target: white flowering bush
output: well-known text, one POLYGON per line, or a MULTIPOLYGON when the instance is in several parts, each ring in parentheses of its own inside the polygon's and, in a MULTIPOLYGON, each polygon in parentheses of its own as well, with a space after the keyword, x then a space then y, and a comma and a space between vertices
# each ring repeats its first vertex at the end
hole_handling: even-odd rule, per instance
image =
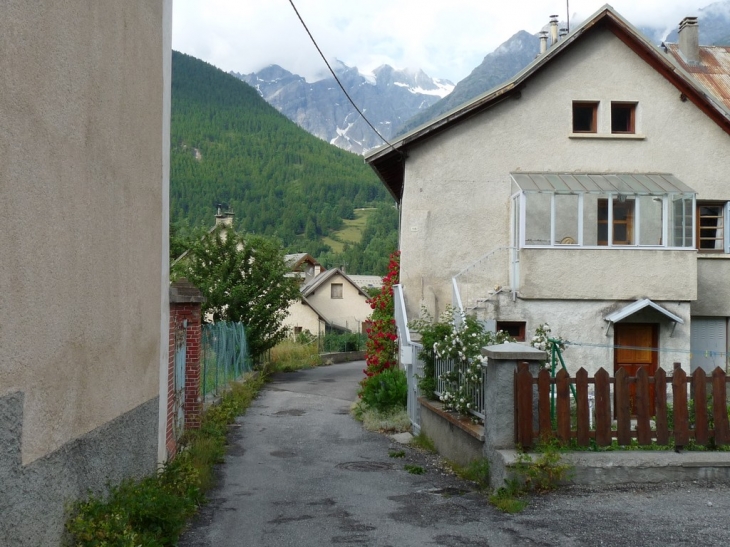
POLYGON ((467 416, 469 411, 476 408, 476 395, 482 388, 483 369, 486 365, 486 358, 481 355, 481 347, 498 344, 511 339, 507 334, 501 331, 497 333, 486 331, 481 323, 473 317, 462 315, 462 320, 458 328, 453 322, 454 309, 447 309, 439 322, 420 320, 415 323, 416 330, 421 333, 424 346, 424 351, 421 357, 428 366, 425 385, 432 386, 428 376, 435 379, 433 364, 436 359, 452 361, 454 368, 440 375, 439 379, 445 383, 439 399, 447 410, 453 410, 467 416))
MULTIPOLYGON (((562 351, 564 351, 566 347, 566 341, 560 337, 552 336, 551 328, 548 323, 541 323, 536 329, 535 334, 532 338, 530 344, 537 349, 545 351, 551 354, 553 345, 554 345, 562 351)), ((549 367, 550 365, 550 361, 546 361, 542 366, 549 367)))

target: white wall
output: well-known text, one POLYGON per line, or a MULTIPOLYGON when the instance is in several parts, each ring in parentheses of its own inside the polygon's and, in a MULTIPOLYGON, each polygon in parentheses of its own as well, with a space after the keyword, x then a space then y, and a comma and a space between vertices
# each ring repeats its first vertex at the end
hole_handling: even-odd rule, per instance
MULTIPOLYGON (((510 99, 408 150, 402 208, 401 247, 401 283, 405 285, 409 317, 417 317, 422 303, 436 314, 451 302, 451 277, 492 249, 510 244, 510 171, 623 172, 668 172, 698 191, 698 199, 730 199, 727 176, 730 147, 729 136, 689 101, 681 102, 679 91, 610 32, 598 30, 548 65, 546 69, 528 81, 519 99, 510 99), (572 100, 600 100, 599 131, 608 132, 608 107, 611 101, 637 101, 637 131, 644 139, 571 139, 572 100)), ((570 282, 585 287, 596 282, 577 268, 570 282)), ((608 249, 584 255, 592 260, 603 260, 601 252, 611 253, 608 249)), ((662 273, 655 268, 645 271, 648 278, 662 273)), ((561 259, 562 251, 551 251, 557 264, 561 259)), ((730 298, 720 306, 730 314, 730 298)), ((695 298, 691 286, 684 300, 695 298)), ((691 285, 693 279, 678 281, 691 285)))

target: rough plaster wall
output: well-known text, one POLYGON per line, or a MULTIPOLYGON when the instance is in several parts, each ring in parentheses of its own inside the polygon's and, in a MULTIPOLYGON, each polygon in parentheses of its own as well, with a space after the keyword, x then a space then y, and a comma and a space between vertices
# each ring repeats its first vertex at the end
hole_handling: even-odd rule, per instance
MULTIPOLYGON (((608 31, 599 31, 551 63, 547 69, 530 80, 518 99, 510 99, 409 150, 402 207, 401 244, 401 282, 405 285, 409 318, 417 316, 422 303, 434 314, 452 302, 450 278, 490 250, 510 244, 510 171, 670 172, 698 191, 698 199, 730 199, 727 178, 730 138, 692 103, 679 100, 679 91, 608 31), (599 110, 599 132, 610 133, 610 101, 638 101, 637 132, 646 136, 644 140, 594 139, 570 139, 573 100, 599 100, 603 106, 599 110)), ((562 252, 554 251, 557 262, 562 252)), ((646 271, 651 276, 661 272, 646 271)))
POLYGON ((698 300, 692 303, 692 315, 711 316, 730 317, 730 255, 698 253, 698 300))
POLYGON ((139 477, 154 472, 156 466, 157 444, 158 400, 154 398, 81 437, 67 443, 54 452, 25 465, 21 465, 21 441, 26 433, 23 426, 23 396, 20 392, 0 397, 0 482, 2 489, 0 496, 0 546, 45 546, 60 545, 66 516, 67 504, 86 495, 89 490, 101 494, 109 483, 114 484, 127 477, 139 477))
POLYGON ((156 398, 159 391, 161 272, 163 78, 162 1, 97 2, 93 0, 39 1, 12 0, 4 3, 0 26, 0 127, 0 199, 4 209, 0 221, 0 288, 0 395, 17 392, 24 393, 22 459, 25 465, 54 451, 74 439, 156 398))
MULTIPOLYGON (((613 351, 611 347, 614 343, 613 326, 608 331, 605 316, 632 302, 628 301, 619 302, 610 300, 597 301, 585 300, 560 301, 558 306, 554 300, 518 300, 514 303, 508 295, 501 294, 492 305, 498 308, 500 320, 526 321, 527 344, 538 326, 544 323, 551 325, 553 335, 582 345, 569 346, 563 355, 569 371, 573 376, 580 367, 584 367, 592 375, 600 366, 613 373, 613 351)), ((680 362, 685 371, 689 373, 689 353, 691 321, 689 302, 657 301, 656 303, 683 319, 684 323, 673 328, 673 323, 655 311, 641 311, 623 322, 659 323, 659 365, 670 373, 674 362, 680 362)))
POLYGON ((330 322, 338 326, 345 327, 354 332, 358 332, 362 324, 371 314, 372 310, 366 302, 366 298, 348 281, 342 276, 338 274, 329 279, 312 294, 307 297, 314 307, 320 311, 330 322), (339 283, 343 285, 343 299, 331 299, 331 283, 339 283))
POLYGON ((319 328, 319 324, 320 320, 318 315, 308 305, 303 304, 299 299, 288 308, 289 314, 283 322, 284 326, 289 328, 293 331, 294 327, 302 327, 303 330, 307 330, 314 335, 318 335, 320 330, 325 331, 319 328))
POLYGON ((654 300, 694 300, 697 296, 697 253, 692 251, 663 251, 616 249, 564 249, 521 249, 520 254, 520 295, 524 298, 567 299, 612 299, 625 300, 647 298, 654 300))

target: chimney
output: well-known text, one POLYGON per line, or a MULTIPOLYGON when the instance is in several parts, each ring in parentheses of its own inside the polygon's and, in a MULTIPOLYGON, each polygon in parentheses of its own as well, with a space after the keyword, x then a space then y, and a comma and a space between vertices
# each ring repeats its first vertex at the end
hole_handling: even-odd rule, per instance
POLYGON ((216 227, 221 225, 232 228, 233 224, 234 213, 232 212, 220 213, 220 207, 218 213, 215 217, 215 225, 216 227))
POLYGON ((559 33, 559 40, 561 41, 567 36, 568 32, 569 31, 565 28, 560 28, 559 33))
POLYGON ((555 45, 558 41, 558 15, 550 15, 550 28, 551 42, 551 46, 555 45))
POLYGON ((699 30, 697 17, 686 17, 680 22, 679 29, 679 49, 685 61, 691 64, 699 64, 700 59, 699 52, 699 30))
POLYGON ((540 40, 540 55, 544 54, 547 50, 548 31, 541 31, 539 36, 540 40))

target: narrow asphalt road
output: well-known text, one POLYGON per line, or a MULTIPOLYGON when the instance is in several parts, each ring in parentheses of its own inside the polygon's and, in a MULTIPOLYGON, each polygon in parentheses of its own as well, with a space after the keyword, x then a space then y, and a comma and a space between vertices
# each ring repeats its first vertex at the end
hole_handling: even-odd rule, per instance
POLYGON ((210 499, 179 543, 183 547, 261 546, 265 547, 349 545, 474 547, 478 546, 547 545, 575 546, 590 545, 646 546, 650 545, 730 545, 730 488, 722 485, 676 484, 597 491, 569 487, 551 495, 535 497, 525 511, 515 516, 499 513, 473 487, 440 469, 437 458, 406 446, 404 459, 389 458, 389 451, 405 449, 386 436, 365 431, 347 412, 355 397, 364 362, 357 362, 277 375, 232 430, 231 443, 225 462, 219 469, 219 486, 209 494, 210 499), (426 469, 425 475, 413 475, 404 470, 404 463, 419 464, 426 469))

